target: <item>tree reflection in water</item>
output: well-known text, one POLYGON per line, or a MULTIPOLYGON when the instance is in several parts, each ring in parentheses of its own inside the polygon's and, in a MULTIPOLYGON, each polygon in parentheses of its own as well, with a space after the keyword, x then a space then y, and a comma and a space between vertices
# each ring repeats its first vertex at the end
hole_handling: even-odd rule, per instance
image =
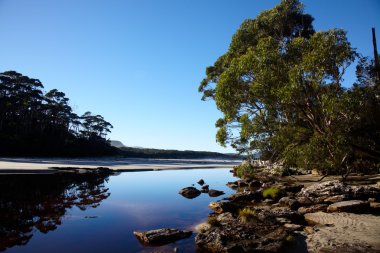
POLYGON ((110 171, 96 171, 98 172, 80 174, 74 173, 45 174, 35 175, 0 175, 0 251, 3 251, 10 247, 17 245, 26 245, 32 236, 34 231, 39 231, 43 233, 47 233, 54 230, 62 223, 62 219, 68 209, 76 206, 81 210, 85 210, 88 208, 95 208, 100 205, 101 201, 107 198, 110 194, 105 186, 111 173, 110 171))

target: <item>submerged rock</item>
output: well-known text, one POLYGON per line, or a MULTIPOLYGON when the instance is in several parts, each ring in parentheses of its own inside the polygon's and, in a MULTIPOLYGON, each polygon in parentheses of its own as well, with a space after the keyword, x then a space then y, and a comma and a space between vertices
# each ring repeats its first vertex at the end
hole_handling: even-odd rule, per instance
POLYGON ((368 201, 355 200, 351 200, 349 201, 345 201, 339 202, 332 204, 327 208, 327 212, 350 212, 357 213, 366 212, 370 209, 370 205, 368 201))
POLYGON ((192 199, 197 197, 202 193, 199 190, 194 187, 187 187, 182 189, 179 191, 179 195, 180 194, 184 197, 189 198, 187 199, 192 199))
POLYGON ((132 232, 135 236, 142 244, 146 245, 157 246, 166 244, 182 239, 190 237, 192 235, 192 231, 181 230, 168 228, 161 228, 163 229, 152 230, 145 232, 132 232))
POLYGON ((212 189, 208 190, 208 193, 210 197, 217 197, 222 195, 224 194, 226 194, 222 191, 217 190, 212 189))

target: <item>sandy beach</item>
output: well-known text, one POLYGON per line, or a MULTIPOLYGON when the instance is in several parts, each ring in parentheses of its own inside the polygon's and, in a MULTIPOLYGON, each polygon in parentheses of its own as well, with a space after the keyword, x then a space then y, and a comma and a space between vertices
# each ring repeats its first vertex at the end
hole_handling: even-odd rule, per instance
POLYGON ((211 168, 231 168, 236 165, 238 165, 241 161, 237 160, 213 159, 156 159, 134 158, 83 158, 79 159, 59 158, 0 158, 0 173, 53 173, 57 171, 55 168, 65 167, 88 168, 106 167, 116 171, 131 171, 154 170, 192 169, 211 168))

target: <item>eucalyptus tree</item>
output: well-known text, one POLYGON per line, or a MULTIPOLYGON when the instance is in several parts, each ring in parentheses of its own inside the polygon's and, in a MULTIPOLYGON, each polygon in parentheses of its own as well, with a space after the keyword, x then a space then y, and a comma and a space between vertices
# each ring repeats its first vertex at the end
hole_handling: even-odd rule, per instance
POLYGON ((297 0, 284 0, 271 10, 262 12, 254 19, 245 20, 234 35, 227 52, 217 59, 213 66, 206 68, 206 75, 199 87, 199 91, 203 93, 203 99, 213 99, 224 117, 216 121, 217 133, 217 141, 223 145, 229 144, 241 152, 259 151, 264 159, 282 162, 286 167, 293 166, 320 170, 325 173, 349 171, 352 164, 358 157, 353 141, 351 124, 355 123, 356 119, 352 108, 360 104, 352 101, 361 99, 352 95, 352 91, 342 87, 343 77, 347 68, 354 62, 358 55, 347 40, 346 33, 339 29, 315 32, 312 25, 313 18, 303 12, 303 5, 297 0))
POLYGON ((87 111, 81 117, 83 130, 81 131, 82 135, 89 139, 105 139, 107 134, 110 133, 113 126, 108 122, 100 115, 93 115, 91 112, 87 111))

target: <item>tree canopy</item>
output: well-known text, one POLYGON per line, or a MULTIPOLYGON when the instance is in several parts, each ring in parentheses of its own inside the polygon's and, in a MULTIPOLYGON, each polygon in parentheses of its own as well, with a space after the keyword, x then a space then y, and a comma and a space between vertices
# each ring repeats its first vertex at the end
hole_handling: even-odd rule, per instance
POLYGON ((0 155, 88 155, 111 154, 114 152, 106 138, 107 134, 111 131, 112 125, 108 122, 100 115, 92 115, 89 111, 80 117, 73 112, 65 93, 54 89, 44 93, 43 84, 37 79, 28 77, 14 71, 0 72, 0 155))
POLYGON ((224 117, 216 121, 217 133, 217 141, 223 145, 229 144, 240 152, 260 152, 263 159, 280 162, 287 167, 300 167, 308 169, 318 169, 325 173, 347 172, 364 165, 373 169, 379 164, 380 152, 379 82, 373 73, 373 62, 359 55, 347 39, 345 30, 337 29, 315 32, 312 25, 313 19, 311 15, 304 13, 303 6, 298 0, 284 0, 271 10, 262 12, 254 19, 245 20, 233 36, 228 51, 217 59, 213 66, 206 68, 206 75, 199 87, 199 91, 203 93, 203 99, 213 99, 224 117), (343 77, 346 70, 356 59, 360 59, 357 69, 358 80, 351 88, 342 87, 343 77))

